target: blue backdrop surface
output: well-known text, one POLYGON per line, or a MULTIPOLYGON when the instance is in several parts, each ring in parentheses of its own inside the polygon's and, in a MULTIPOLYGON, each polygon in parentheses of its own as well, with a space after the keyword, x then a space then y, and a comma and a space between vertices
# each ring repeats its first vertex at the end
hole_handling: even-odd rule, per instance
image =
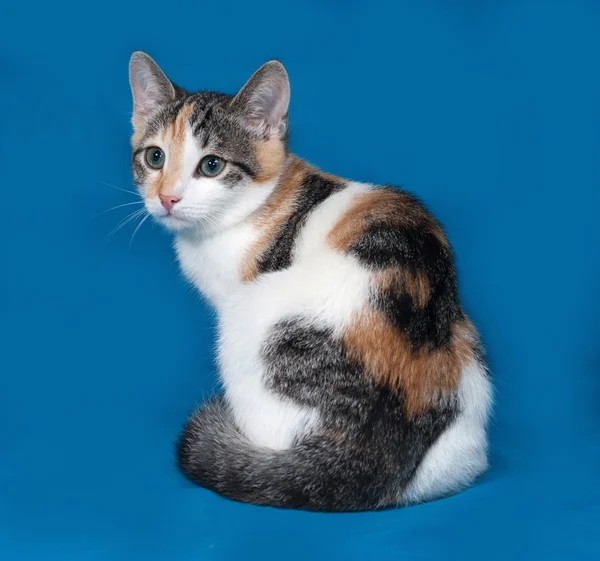
POLYGON ((600 555, 600 359, 598 345, 600 260, 597 216, 600 199, 600 2, 433 1, 384 3, 369 1, 143 2, 106 0, 100 3, 16 2, 3 6, 0 18, 0 153, 2 190, 0 304, 0 560, 53 560, 368 559, 383 556, 414 561, 424 559, 598 559, 600 555), (135 49, 147 50, 175 81, 188 88, 234 92, 258 66, 273 56, 285 62, 292 82, 292 150, 325 170, 358 180, 402 185, 421 196, 445 225, 455 248, 465 307, 483 333, 496 383, 491 470, 474 488, 451 498, 420 506, 377 513, 334 515, 286 511, 235 504, 189 484, 175 470, 172 444, 189 410, 216 388, 212 314, 179 276, 168 235, 147 222, 129 247, 133 223, 104 240, 131 206, 97 214, 134 200, 129 170, 130 99, 127 60, 135 49))

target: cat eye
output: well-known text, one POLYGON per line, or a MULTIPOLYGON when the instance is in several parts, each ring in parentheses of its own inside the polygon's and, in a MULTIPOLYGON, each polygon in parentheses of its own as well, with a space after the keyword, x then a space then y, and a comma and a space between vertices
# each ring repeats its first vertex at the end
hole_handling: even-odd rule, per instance
POLYGON ((145 157, 147 164, 151 167, 155 169, 160 169, 164 166, 165 158, 165 154, 160 148, 156 147, 151 147, 146 150, 145 157))
POLYGON ((222 159, 216 156, 205 156, 201 161, 198 167, 198 173, 207 177, 215 177, 219 175, 223 170, 226 162, 222 159))

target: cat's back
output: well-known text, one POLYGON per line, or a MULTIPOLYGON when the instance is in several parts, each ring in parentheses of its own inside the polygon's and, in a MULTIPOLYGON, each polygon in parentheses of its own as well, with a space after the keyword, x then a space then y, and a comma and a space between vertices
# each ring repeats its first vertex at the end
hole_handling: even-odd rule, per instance
POLYGON ((456 284, 456 275, 452 250, 440 225, 419 200, 408 192, 390 186, 377 186, 346 180, 322 172, 293 157, 280 180, 278 186, 253 222, 254 236, 240 261, 240 279, 242 283, 260 283, 264 277, 287 271, 282 277, 298 276, 297 291, 302 292, 314 286, 324 293, 333 292, 335 297, 342 298, 346 290, 350 296, 357 291, 351 287, 368 287, 362 296, 363 303, 376 306, 398 328, 405 331, 418 347, 424 344, 436 347, 448 340, 452 324, 462 317, 456 284))
POLYGON ((257 233, 241 261, 241 289, 233 307, 229 326, 236 331, 259 315, 264 318, 265 334, 279 322, 301 319, 331 331, 335 339, 374 380, 406 395, 405 407, 409 415, 426 410, 433 401, 455 395, 463 369, 481 356, 477 333, 460 305, 452 250, 440 225, 416 197, 400 189, 352 182, 323 173, 296 159, 287 168, 278 188, 254 224, 257 233))
POLYGON ((413 256, 418 258, 421 251, 428 252, 439 250, 449 254, 446 260, 452 265, 450 248, 440 225, 415 196, 398 188, 356 182, 324 173, 292 155, 272 194, 252 220, 255 235, 246 252, 240 267, 241 281, 252 281, 265 274, 287 269, 321 252, 333 251, 351 256, 368 268, 381 269, 391 266, 405 265, 413 256))

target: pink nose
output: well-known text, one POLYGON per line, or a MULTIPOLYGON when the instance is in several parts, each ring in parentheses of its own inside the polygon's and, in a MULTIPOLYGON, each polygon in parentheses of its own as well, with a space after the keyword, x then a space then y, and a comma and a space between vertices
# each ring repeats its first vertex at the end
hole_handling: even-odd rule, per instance
POLYGON ((180 200, 181 199, 171 195, 166 195, 160 194, 159 196, 162 204, 163 206, 167 211, 167 212, 171 212, 172 209, 175 204, 180 201, 180 200))

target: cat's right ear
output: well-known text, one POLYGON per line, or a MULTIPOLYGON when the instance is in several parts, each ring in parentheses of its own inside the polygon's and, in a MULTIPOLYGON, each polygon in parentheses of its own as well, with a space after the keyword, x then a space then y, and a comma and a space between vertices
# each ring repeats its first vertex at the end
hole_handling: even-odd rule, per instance
POLYGON ((161 106, 175 98, 176 92, 174 86, 151 57, 142 51, 137 51, 132 54, 129 64, 129 79, 134 103, 132 123, 137 132, 146 126, 149 116, 161 106))
POLYGON ((239 116, 242 123, 249 131, 264 138, 268 138, 274 135, 282 136, 285 132, 286 128, 288 108, 290 99, 290 87, 288 75, 283 65, 278 60, 271 60, 258 69, 231 102, 230 108, 239 116))

